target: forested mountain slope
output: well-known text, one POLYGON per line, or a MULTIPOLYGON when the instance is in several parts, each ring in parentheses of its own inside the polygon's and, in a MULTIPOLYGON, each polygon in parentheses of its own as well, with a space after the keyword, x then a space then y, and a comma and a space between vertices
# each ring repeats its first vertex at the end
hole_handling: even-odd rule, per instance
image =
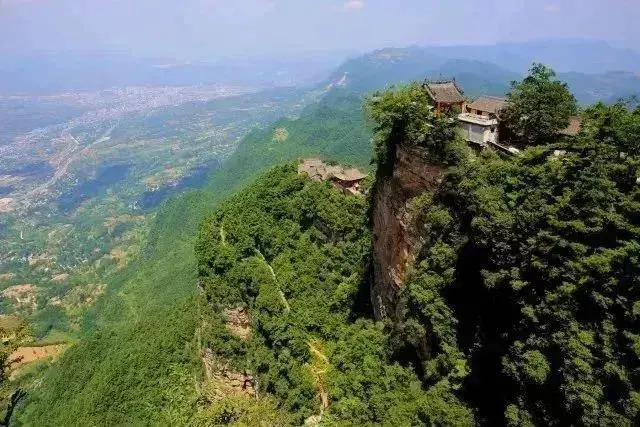
POLYGON ((193 415, 197 397, 192 376, 201 369, 192 356, 197 353, 192 346, 195 329, 193 304, 187 301, 196 291, 197 272, 193 249, 197 227, 203 216, 222 199, 229 196, 272 165, 312 154, 332 156, 366 167, 371 157, 369 131, 366 125, 360 96, 340 90, 330 94, 318 104, 307 108, 298 120, 282 120, 266 130, 256 131, 247 136, 238 149, 211 177, 203 190, 193 191, 169 201, 162 206, 153 222, 143 252, 111 280, 112 284, 107 294, 86 317, 88 332, 98 327, 99 333, 89 332, 81 345, 71 349, 50 369, 41 385, 30 394, 23 410, 16 418, 18 423, 59 425, 80 423, 95 424, 108 424, 140 421, 187 423, 193 415), (287 138, 273 138, 278 128, 287 128, 287 138), (173 390, 163 395, 160 390, 173 390))
MULTIPOLYGON (((358 304, 369 303, 358 295, 365 287, 371 239, 367 230, 367 200, 360 196, 348 196, 322 182, 314 182, 305 175, 298 175, 295 165, 277 167, 205 219, 196 246, 201 285, 208 304, 215 311, 203 333, 203 345, 209 349, 214 370, 231 365, 235 370, 255 373, 257 393, 262 396, 274 396, 280 410, 287 415, 278 422, 300 424, 312 417, 327 422, 409 424, 439 423, 468 424, 472 415, 450 394, 446 383, 428 392, 422 392, 418 378, 412 370, 393 362, 389 335, 367 315, 358 312, 358 304), (229 332, 222 311, 231 307, 247 308, 251 314, 251 338, 244 339, 229 332)), ((247 408, 232 398, 212 399, 212 406, 204 411, 208 423, 246 422, 247 408)), ((255 403, 255 396, 245 395, 245 400, 255 403)), ((220 387, 215 381, 210 387, 220 387)))
MULTIPOLYGON (((399 341, 414 349, 427 388, 449 377, 461 380, 460 397, 474 410, 476 421, 484 425, 636 425, 639 414, 640 360, 638 307, 640 299, 640 158, 640 109, 631 110, 623 104, 593 106, 584 111, 582 132, 573 140, 546 133, 514 157, 501 157, 490 150, 466 153, 439 127, 418 107, 429 103, 418 86, 374 96, 371 107, 376 122, 377 181, 373 191, 373 302, 379 319, 388 320, 399 341), (407 151, 421 159, 408 161, 407 151)), ((552 74, 534 69, 533 74, 511 92, 521 94, 542 82, 532 96, 551 96, 550 91, 567 91, 559 81, 549 84, 552 74)), ((522 113, 532 118, 539 110, 562 115, 556 103, 542 102, 522 113)), ((523 102, 512 95, 511 103, 523 102)), ((513 118, 518 127, 522 116, 513 118)))
MULTIPOLYGON (((68 351, 29 395, 17 418, 17 423, 42 425, 147 423, 182 424, 223 419, 234 421, 267 419, 298 423, 320 414, 338 422, 443 423, 468 424, 472 421, 554 422, 572 416, 624 422, 637 414, 637 356, 630 344, 638 332, 633 307, 638 285, 625 275, 624 291, 606 291, 601 302, 618 304, 615 320, 600 314, 584 317, 599 300, 569 300, 567 318, 590 334, 597 355, 584 373, 567 361, 568 371, 586 375, 578 380, 546 382, 550 365, 555 369, 566 361, 553 358, 566 342, 557 336, 557 348, 545 347, 544 337, 527 333, 548 316, 548 306, 538 306, 545 293, 544 282, 517 275, 539 265, 516 254, 540 226, 546 234, 563 233, 562 251, 615 258, 637 242, 637 189, 626 180, 637 165, 635 154, 623 159, 608 148, 622 138, 633 146, 633 120, 617 110, 593 110, 594 130, 581 140, 584 148, 554 161, 553 145, 531 148, 514 162, 488 154, 476 155, 425 127, 413 129, 425 136, 417 145, 435 141, 448 155, 427 150, 425 161, 435 161, 444 171, 438 191, 412 198, 412 209, 420 243, 400 298, 406 301, 393 325, 376 324, 360 301, 369 259, 366 200, 345 198, 330 188, 297 176, 290 165, 278 168, 229 201, 204 223, 196 259, 193 252, 198 225, 208 212, 273 165, 312 155, 367 168, 372 155, 370 125, 364 120, 363 92, 386 86, 413 74, 386 66, 358 85, 355 72, 338 72, 323 99, 305 109, 298 120, 282 120, 267 129, 252 132, 229 159, 211 176, 205 190, 192 192, 165 203, 153 223, 142 253, 112 280, 114 285, 84 321, 99 330, 68 351), (254 376, 261 400, 248 402, 243 396, 221 403, 201 389, 203 354, 227 359, 235 371, 254 376), (253 311, 252 339, 249 343, 232 338, 223 326, 223 310, 247 306, 253 311), (498 372, 515 402, 501 395, 495 403, 481 400, 492 373, 498 372), (615 251, 602 254, 595 238, 607 234, 592 228, 616 226, 625 241, 604 247, 615 251), (198 280, 213 307, 198 305, 193 298, 198 280), (582 393, 585 378, 597 380, 603 394, 582 393), (580 183, 582 171, 591 187, 573 198, 568 191, 580 183), (428 361, 415 351, 427 334, 431 339, 428 361), (545 393, 551 406, 536 407, 536 393, 545 393), (532 309, 518 306, 514 292, 531 292, 522 297, 532 309), (313 373, 334 369, 339 372, 328 380, 313 373), (604 355, 621 354, 613 365, 604 365, 604 355), (575 387, 578 392, 555 399, 564 387, 575 387), (474 253, 484 254, 469 269, 463 268, 474 253), (586 212, 597 224, 581 224, 578 217, 586 212), (520 202, 534 210, 536 215, 512 208, 520 202), (464 271, 471 275, 468 289, 462 289, 464 271), (544 212, 570 215, 552 221, 544 212), (327 298, 321 299, 313 288, 322 285, 327 298), (298 316, 283 325, 286 310, 298 316), (282 284, 286 305, 273 286, 282 284), (501 372, 503 355, 513 368, 501 372), (586 242, 573 242, 582 232, 589 234, 586 242), (475 299, 498 305, 474 306, 475 299), (490 317, 502 309, 508 314, 502 318, 490 317), (606 118, 618 111, 615 126, 606 118), (492 258, 492 249, 509 256, 492 258), (245 358, 253 350, 261 357, 245 358), (496 337, 495 321, 502 322, 496 337), (613 323, 615 340, 608 334, 613 323)), ((470 70, 460 80, 470 94, 509 88, 505 80, 470 70)), ((581 284, 566 265, 552 257, 550 273, 556 274, 551 303, 569 279, 581 284)), ((566 258, 589 283, 603 283, 573 259, 566 258)), ((611 266, 611 272, 635 271, 632 256, 630 264, 611 266)))

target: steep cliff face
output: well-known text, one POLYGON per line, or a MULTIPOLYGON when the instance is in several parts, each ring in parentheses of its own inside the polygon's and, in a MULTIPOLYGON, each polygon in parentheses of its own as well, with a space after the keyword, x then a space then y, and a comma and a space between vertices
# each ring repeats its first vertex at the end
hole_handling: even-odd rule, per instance
POLYGON ((387 174, 378 175, 372 209, 373 253, 373 273, 371 289, 372 303, 376 317, 380 319, 386 318, 397 320, 399 316, 398 291, 404 286, 407 269, 415 259, 415 255, 420 247, 420 235, 414 224, 410 208, 411 200, 426 191, 435 191, 440 184, 444 173, 443 167, 430 161, 426 149, 399 145, 395 149, 394 161, 387 174))

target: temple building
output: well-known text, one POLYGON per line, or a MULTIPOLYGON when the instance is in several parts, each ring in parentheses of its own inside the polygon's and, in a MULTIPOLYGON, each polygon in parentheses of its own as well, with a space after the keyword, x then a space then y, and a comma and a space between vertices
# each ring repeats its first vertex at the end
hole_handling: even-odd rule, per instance
POLYGON ((450 81, 439 81, 431 82, 425 81, 424 86, 427 93, 435 104, 437 116, 444 111, 452 108, 456 108, 461 112, 466 102, 463 92, 458 86, 454 80, 450 81))
MULTIPOLYGON (((484 96, 468 103, 461 88, 457 84, 455 80, 425 81, 423 87, 435 106, 436 117, 443 112, 450 111, 460 112, 457 117, 459 127, 466 142, 481 147, 489 147, 508 155, 514 155, 520 152, 518 148, 510 146, 507 132, 500 133, 500 129, 505 130, 504 125, 501 121, 500 113, 506 106, 508 100, 498 97, 484 96)), ((573 138, 580 133, 582 125, 580 117, 571 117, 567 127, 558 133, 562 138, 573 138)))
POLYGON ((368 176, 355 168, 349 168, 339 165, 330 165, 319 159, 305 159, 301 161, 298 167, 298 173, 305 173, 310 176, 312 180, 321 181, 329 180, 333 187, 337 188, 348 194, 356 195, 361 194, 361 181, 368 176))

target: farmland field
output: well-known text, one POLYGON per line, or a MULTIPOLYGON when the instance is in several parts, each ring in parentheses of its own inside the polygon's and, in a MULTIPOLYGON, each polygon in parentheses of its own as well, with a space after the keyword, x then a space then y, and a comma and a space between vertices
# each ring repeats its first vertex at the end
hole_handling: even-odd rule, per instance
POLYGON ((29 321, 33 340, 47 340, 62 333, 77 337, 83 330, 82 316, 109 288, 109 276, 125 267, 145 241, 148 224, 163 201, 179 193, 203 185, 207 176, 229 157, 246 133, 284 116, 295 116, 308 101, 301 90, 284 88, 259 91, 250 87, 212 85, 192 87, 135 87, 44 96, 0 97, 0 116, 14 127, 0 131, 0 246, 0 310, 5 314, 17 314, 29 321), (58 112, 44 115, 47 120, 38 120, 39 111, 58 112))

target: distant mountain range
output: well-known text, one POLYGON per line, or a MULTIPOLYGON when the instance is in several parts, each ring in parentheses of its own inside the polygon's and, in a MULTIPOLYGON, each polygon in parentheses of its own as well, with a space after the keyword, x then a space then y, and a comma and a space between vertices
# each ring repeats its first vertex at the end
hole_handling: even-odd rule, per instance
MULTIPOLYGON (((382 49, 347 61, 332 74, 327 84, 339 84, 360 92, 367 92, 384 86, 428 79, 456 79, 468 95, 472 97, 484 94, 503 95, 507 92, 511 81, 521 79, 533 62, 541 61, 557 70, 559 79, 567 82, 581 104, 589 104, 599 101, 612 102, 640 94, 640 73, 629 71, 609 71, 593 74, 594 69, 588 67, 595 57, 569 55, 573 45, 561 43, 556 47, 549 43, 546 50, 540 45, 523 44, 521 54, 517 57, 508 53, 517 51, 515 45, 501 45, 481 47, 422 48, 416 47, 382 49), (581 64, 588 69, 589 73, 578 71, 562 71, 569 65, 577 67, 581 64), (564 48, 569 59, 563 61, 551 60, 564 48), (526 61, 527 51, 532 55, 526 61)), ((640 65, 640 56, 631 52, 630 57, 625 59, 622 54, 625 50, 611 48, 607 57, 602 43, 593 43, 601 57, 609 58, 606 63, 613 67, 634 65, 634 56, 640 65)), ((577 52, 585 52, 587 43, 583 43, 577 52)))
MULTIPOLYGON (((382 80, 392 82, 420 79, 426 76, 448 76, 454 74, 461 80, 467 79, 473 92, 477 90, 499 93, 506 90, 505 82, 521 76, 533 62, 542 62, 552 67, 566 79, 579 91, 582 102, 590 102, 597 98, 613 99, 639 87, 640 53, 631 50, 614 47, 605 42, 577 40, 549 40, 523 43, 507 43, 483 46, 435 46, 383 49, 347 61, 337 73, 339 79, 344 71, 357 72, 359 81, 349 80, 360 88, 377 87, 382 80), (594 94, 592 85, 601 85, 594 94), (483 74, 477 78, 466 78, 483 74)), ((93 90, 126 86, 187 86, 203 84, 235 84, 257 87, 313 85, 320 81, 343 61, 345 52, 290 55, 286 57, 269 57, 186 62, 155 58, 141 59, 118 53, 72 54, 44 54, 36 56, 10 57, 0 58, 0 95, 57 93, 68 91, 93 90)))
POLYGON ((460 46, 428 47, 422 48, 428 53, 445 58, 463 58, 471 60, 481 60, 491 62, 510 70, 522 73, 526 71, 532 62, 541 62, 549 65, 559 72, 579 72, 593 74, 599 74, 611 71, 640 71, 640 53, 630 49, 615 47, 604 41, 576 40, 545 40, 532 42, 506 43, 484 46, 460 46))

